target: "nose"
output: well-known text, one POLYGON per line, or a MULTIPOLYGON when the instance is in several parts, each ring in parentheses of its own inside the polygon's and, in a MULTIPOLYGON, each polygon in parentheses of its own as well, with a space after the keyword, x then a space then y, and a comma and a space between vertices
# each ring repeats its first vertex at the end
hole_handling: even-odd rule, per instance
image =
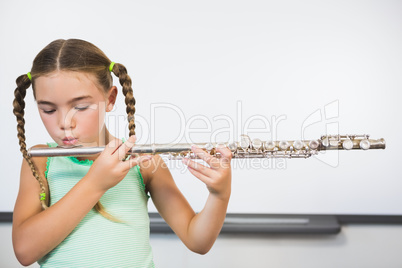
POLYGON ((59 125, 62 130, 69 130, 75 128, 76 124, 76 121, 74 117, 76 111, 74 109, 70 109, 70 110, 62 112, 60 112, 58 122, 59 120, 59 125))

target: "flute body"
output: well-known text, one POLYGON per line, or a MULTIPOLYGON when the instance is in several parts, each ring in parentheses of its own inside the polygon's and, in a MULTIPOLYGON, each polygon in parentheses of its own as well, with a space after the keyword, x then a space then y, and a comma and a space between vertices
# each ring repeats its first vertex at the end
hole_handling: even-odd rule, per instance
MULTIPOLYGON (((386 144, 384 139, 370 139, 368 135, 327 135, 315 140, 276 141, 262 141, 258 139, 251 140, 248 136, 242 135, 240 142, 224 143, 195 143, 191 144, 187 143, 169 144, 136 144, 128 153, 128 155, 158 154, 167 155, 170 160, 188 158, 196 159, 197 157, 191 150, 191 146, 194 144, 210 154, 219 158, 220 154, 216 149, 223 146, 229 148, 232 153, 232 158, 307 158, 318 153, 319 151, 334 150, 354 150, 385 149, 386 144)), ((32 157, 78 156, 91 156, 102 152, 104 147, 61 146, 50 148, 29 148, 28 155, 32 157)))

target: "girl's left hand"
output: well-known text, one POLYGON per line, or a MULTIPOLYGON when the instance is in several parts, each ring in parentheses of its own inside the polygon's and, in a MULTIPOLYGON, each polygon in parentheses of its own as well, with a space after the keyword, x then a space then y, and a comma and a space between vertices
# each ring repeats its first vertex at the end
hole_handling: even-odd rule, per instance
POLYGON ((183 158, 182 162, 187 165, 190 172, 200 180, 205 183, 210 193, 222 199, 227 200, 229 199, 231 191, 231 165, 232 153, 228 148, 224 147, 217 147, 215 150, 221 154, 220 158, 215 157, 206 152, 197 146, 193 145, 192 150, 196 155, 207 163, 209 167, 206 166, 187 158, 183 158))

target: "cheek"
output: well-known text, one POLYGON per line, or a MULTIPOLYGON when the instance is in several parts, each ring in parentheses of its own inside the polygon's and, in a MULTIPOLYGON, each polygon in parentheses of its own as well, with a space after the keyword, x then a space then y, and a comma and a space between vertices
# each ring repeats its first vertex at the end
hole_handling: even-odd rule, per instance
POLYGON ((42 122, 46 129, 48 133, 52 136, 52 132, 53 134, 55 127, 56 129, 57 123, 53 116, 52 118, 51 116, 44 115, 40 113, 40 117, 42 121, 42 122))
POLYGON ((79 129, 84 130, 85 128, 85 132, 91 132, 96 130, 98 132, 103 128, 105 116, 105 113, 97 109, 95 110, 88 110, 82 113, 78 113, 75 115, 75 119, 77 123, 77 127, 79 127, 79 129))

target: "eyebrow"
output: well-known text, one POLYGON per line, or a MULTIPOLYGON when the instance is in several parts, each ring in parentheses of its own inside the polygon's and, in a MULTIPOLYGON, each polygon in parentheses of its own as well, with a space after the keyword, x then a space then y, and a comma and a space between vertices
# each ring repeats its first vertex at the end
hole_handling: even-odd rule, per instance
MULTIPOLYGON (((68 104, 71 104, 78 101, 91 98, 93 97, 89 95, 85 95, 87 96, 82 96, 74 98, 68 101, 68 104)), ((38 100, 37 103, 39 105, 50 105, 55 106, 57 105, 53 103, 48 101, 42 100, 38 100)))

